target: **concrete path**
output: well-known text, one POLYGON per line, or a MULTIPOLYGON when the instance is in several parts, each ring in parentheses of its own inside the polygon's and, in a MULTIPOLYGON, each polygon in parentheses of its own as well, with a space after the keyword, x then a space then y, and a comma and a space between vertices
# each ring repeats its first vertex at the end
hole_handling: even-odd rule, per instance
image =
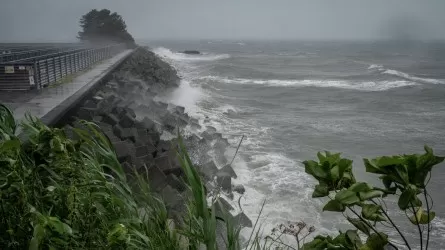
POLYGON ((8 106, 14 113, 16 120, 22 120, 27 112, 34 116, 42 119, 46 124, 50 120, 54 120, 55 116, 67 109, 68 105, 72 105, 75 100, 79 98, 118 65, 126 58, 130 55, 133 50, 126 50, 111 58, 99 63, 90 70, 74 78, 71 82, 52 87, 46 88, 39 91, 19 92, 8 92, 0 91, 0 102, 8 106))

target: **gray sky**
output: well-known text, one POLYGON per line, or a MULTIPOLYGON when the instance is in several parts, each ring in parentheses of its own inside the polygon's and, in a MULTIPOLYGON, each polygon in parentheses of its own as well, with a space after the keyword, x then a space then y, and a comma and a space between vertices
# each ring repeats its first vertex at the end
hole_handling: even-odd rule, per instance
POLYGON ((27 41, 31 42, 52 41, 74 41, 79 29, 79 18, 93 8, 107 8, 122 15, 127 24, 129 32, 137 39, 310 39, 377 39, 391 36, 430 39, 445 39, 445 0, 285 0, 0 0, 0 41, 27 41))

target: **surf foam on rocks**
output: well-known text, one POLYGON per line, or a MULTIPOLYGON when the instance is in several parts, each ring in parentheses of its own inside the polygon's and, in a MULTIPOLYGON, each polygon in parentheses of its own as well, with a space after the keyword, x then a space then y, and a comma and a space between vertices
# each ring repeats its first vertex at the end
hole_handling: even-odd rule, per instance
MULTIPOLYGON (((155 100, 157 96, 179 86, 180 80, 175 69, 152 52, 144 48, 138 48, 132 55, 112 76, 110 80, 80 106, 64 127, 68 134, 72 128, 78 126, 78 120, 94 121, 110 140, 114 147, 119 161, 128 175, 134 170, 141 171, 147 169, 151 188, 164 199, 171 218, 179 222, 180 215, 186 211, 185 204, 187 192, 183 179, 184 174, 177 158, 176 152, 178 145, 176 135, 177 128, 183 134, 186 146, 193 162, 201 175, 209 196, 223 193, 227 200, 234 196, 232 192, 244 193, 244 186, 232 186, 232 179, 237 177, 235 172, 224 156, 224 151, 229 145, 228 141, 212 127, 206 127, 204 131, 197 119, 189 116, 185 111, 184 107, 155 100), (223 162, 223 167, 217 167, 214 159, 216 153, 218 166, 223 162)), ((250 219, 242 212, 232 217, 241 227, 252 227, 250 219)), ((217 203, 217 212, 224 208, 227 212, 234 209, 222 196, 217 203)))

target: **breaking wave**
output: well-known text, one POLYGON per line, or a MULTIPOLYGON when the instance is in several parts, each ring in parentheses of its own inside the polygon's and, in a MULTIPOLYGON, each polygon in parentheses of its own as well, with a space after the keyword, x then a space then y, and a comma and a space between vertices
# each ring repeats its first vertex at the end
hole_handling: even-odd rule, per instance
POLYGON ((153 52, 160 56, 160 57, 176 61, 212 61, 230 58, 230 54, 209 54, 211 53, 206 54, 206 53, 199 55, 191 55, 178 52, 175 52, 169 49, 163 47, 159 47, 153 50, 153 52))
POLYGON ((207 80, 221 82, 231 84, 255 84, 271 86, 276 86, 285 87, 289 86, 294 87, 317 87, 336 88, 349 89, 363 91, 383 91, 395 88, 418 85, 417 83, 410 81, 403 80, 395 81, 378 81, 356 82, 340 80, 284 80, 272 79, 268 80, 256 79, 232 78, 221 77, 215 76, 207 76, 199 78, 202 80, 207 80))
POLYGON ((383 74, 391 75, 395 76, 411 81, 420 82, 418 83, 437 84, 445 84, 445 82, 441 80, 428 78, 424 78, 410 75, 406 73, 399 71, 386 68, 382 65, 373 64, 368 67, 369 70, 375 70, 383 74))

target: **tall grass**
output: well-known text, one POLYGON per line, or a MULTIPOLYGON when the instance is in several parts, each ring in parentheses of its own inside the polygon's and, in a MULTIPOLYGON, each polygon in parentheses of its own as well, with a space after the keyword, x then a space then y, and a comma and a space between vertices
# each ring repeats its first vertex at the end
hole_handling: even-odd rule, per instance
POLYGON ((119 162, 110 141, 94 123, 82 121, 79 128, 74 129, 74 136, 69 138, 62 129, 48 127, 36 118, 26 116, 26 121, 20 125, 22 131, 26 136, 26 140, 21 139, 15 134, 19 126, 14 120, 12 112, 5 106, 0 106, 0 249, 202 249, 241 249, 238 241, 239 233, 227 212, 221 217, 216 216, 215 204, 207 202, 206 190, 185 149, 181 139, 178 155, 184 171, 189 194, 186 211, 182 214, 182 221, 173 226, 164 203, 150 188, 147 171, 134 172, 130 177, 126 175, 119 162), (227 227, 222 243, 218 243, 218 222, 227 227))

